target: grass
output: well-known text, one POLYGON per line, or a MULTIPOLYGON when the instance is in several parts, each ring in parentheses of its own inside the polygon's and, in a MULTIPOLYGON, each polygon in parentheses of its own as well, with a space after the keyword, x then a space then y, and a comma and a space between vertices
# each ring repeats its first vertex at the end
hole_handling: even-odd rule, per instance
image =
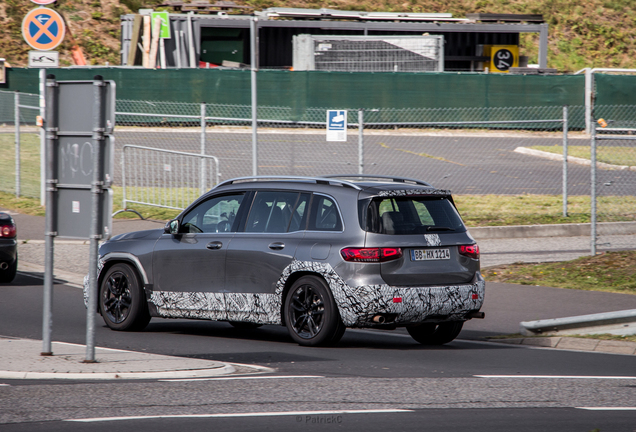
MULTIPOLYGON (((525 194, 523 195, 454 195, 454 199, 460 213, 465 222, 469 227, 485 226, 498 226, 569 223, 590 223, 590 196, 569 196, 568 201, 568 217, 563 217, 562 210, 563 204, 562 195, 537 195, 525 194)), ((620 221, 636 221, 636 196, 610 196, 598 200, 599 207, 598 222, 620 221)))
POLYGON ((505 265, 483 270, 486 281, 511 283, 525 285, 540 285, 560 288, 599 291, 629 294, 636 294, 636 251, 620 251, 618 252, 605 252, 593 257, 589 256, 563 262, 536 264, 517 264, 505 265))
MULTIPOLYGON (((40 146, 39 135, 32 133, 23 133, 20 135, 21 177, 21 195, 32 196, 39 195, 40 167, 40 146)), ((6 191, 15 192, 15 141, 14 134, 0 133, 0 162, 0 190, 6 191)))
MULTIPOLYGON (((636 166, 636 147, 604 146, 597 146, 597 161, 613 165, 636 166)), ((589 146, 568 146, 568 155, 589 160, 591 158, 589 146)), ((563 147, 556 145, 554 146, 533 146, 529 148, 538 150, 563 155, 563 147)))

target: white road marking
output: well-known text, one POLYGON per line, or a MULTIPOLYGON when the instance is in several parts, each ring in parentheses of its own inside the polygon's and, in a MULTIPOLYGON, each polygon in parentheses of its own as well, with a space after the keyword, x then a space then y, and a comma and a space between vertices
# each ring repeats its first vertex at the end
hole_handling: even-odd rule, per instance
POLYGON ((87 423, 96 422, 130 420, 174 419, 193 418, 233 418, 256 417, 296 416, 336 415, 349 414, 363 414, 386 413, 394 413, 413 412, 413 410, 405 409, 386 409, 384 410, 346 410, 324 411, 298 411, 276 412, 229 413, 215 414, 170 415, 146 416, 112 417, 75 419, 66 419, 63 421, 76 422, 83 422, 87 423))
POLYGON ((195 378, 173 379, 163 379, 158 381, 169 382, 199 381, 222 380, 243 380, 266 379, 273 379, 306 378, 325 378, 325 376, 293 376, 295 375, 287 376, 282 375, 280 376, 237 376, 227 377, 205 378, 195 378))
POLYGON ((636 407, 574 407, 577 409, 589 410, 596 411, 636 411, 636 407))
POLYGON ((474 375, 474 377, 485 378, 514 378, 537 379, 604 379, 627 380, 636 380, 636 376, 579 376, 557 375, 474 375))

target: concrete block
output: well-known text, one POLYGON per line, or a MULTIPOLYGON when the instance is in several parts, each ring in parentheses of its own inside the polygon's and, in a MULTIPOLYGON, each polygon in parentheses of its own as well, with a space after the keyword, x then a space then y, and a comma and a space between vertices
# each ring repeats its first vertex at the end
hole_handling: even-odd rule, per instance
POLYGON ((636 354, 636 343, 632 342, 625 341, 621 341, 601 340, 597 346, 596 345, 595 351, 599 352, 603 352, 621 354, 629 354, 631 355, 636 354))
POLYGON ((555 348, 560 349, 565 349, 585 351, 594 351, 598 344, 599 344, 599 340, 592 339, 576 338, 571 338, 563 337, 555 347, 555 348))
POLYGON ((535 338, 524 338, 522 344, 524 345, 544 347, 549 347, 553 348, 558 345, 561 338, 557 337, 539 337, 535 338))

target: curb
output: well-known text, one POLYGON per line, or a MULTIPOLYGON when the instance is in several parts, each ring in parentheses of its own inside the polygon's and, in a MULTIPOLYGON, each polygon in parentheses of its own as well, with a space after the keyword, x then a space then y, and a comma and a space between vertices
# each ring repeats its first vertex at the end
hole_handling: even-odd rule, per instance
POLYGON ((570 337, 532 337, 530 338, 490 339, 487 340, 490 342, 545 348, 602 353, 611 354, 636 355, 636 342, 606 340, 570 337))
MULTIPOLYGON (((476 240, 537 237, 568 237, 591 236, 591 223, 577 223, 575 224, 557 224, 535 225, 504 226, 486 227, 468 227, 468 231, 476 240)), ((636 222, 603 222, 597 224, 597 235, 631 235, 636 234, 636 222)))
MULTIPOLYGON (((539 157, 556 161, 563 161, 563 155, 529 148, 523 147, 518 147, 513 151, 515 152, 527 155, 539 157)), ((623 170, 636 171, 636 166, 616 165, 597 161, 597 168, 605 170, 623 170)), ((568 155, 567 160, 571 163, 587 166, 591 166, 591 160, 583 158, 575 157, 568 155)))
POLYGON ((118 379, 122 380, 131 379, 164 379, 187 378, 199 378, 210 377, 233 374, 237 371, 231 364, 226 364, 220 367, 208 369, 173 371, 141 372, 114 372, 104 373, 82 372, 73 373, 69 372, 34 372, 10 371, 0 370, 0 379, 35 379, 39 380, 48 379, 92 380, 113 380, 118 379))

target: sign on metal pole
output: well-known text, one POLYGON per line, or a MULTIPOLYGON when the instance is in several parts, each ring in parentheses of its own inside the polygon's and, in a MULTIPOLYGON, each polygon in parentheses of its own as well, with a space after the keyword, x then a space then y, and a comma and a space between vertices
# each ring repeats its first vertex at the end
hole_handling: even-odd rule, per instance
POLYGON ((65 25, 61 16, 55 11, 51 9, 41 7, 32 10, 24 17, 22 24, 22 33, 25 40, 34 50, 46 51, 55 49, 63 41, 65 33, 65 25))
POLYGON ((329 141, 347 141, 347 110, 328 110, 327 113, 326 140, 329 141))
POLYGON ((114 162, 114 138, 110 135, 113 131, 115 118, 115 83, 98 76, 92 81, 69 81, 55 82, 55 75, 48 75, 46 83, 47 99, 45 122, 46 138, 46 242, 46 250, 43 326, 43 354, 51 355, 51 344, 54 237, 90 239, 89 285, 87 316, 87 362, 94 362, 94 320, 97 303, 97 273, 98 241, 111 236, 112 195, 111 185, 114 162))
POLYGON ((28 56, 28 68, 59 68, 59 52, 55 51, 29 51, 28 56))
POLYGON ((155 22, 156 18, 160 18, 161 24, 159 34, 160 39, 171 39, 171 32, 170 21, 168 12, 151 12, 151 19, 153 24, 155 22))

